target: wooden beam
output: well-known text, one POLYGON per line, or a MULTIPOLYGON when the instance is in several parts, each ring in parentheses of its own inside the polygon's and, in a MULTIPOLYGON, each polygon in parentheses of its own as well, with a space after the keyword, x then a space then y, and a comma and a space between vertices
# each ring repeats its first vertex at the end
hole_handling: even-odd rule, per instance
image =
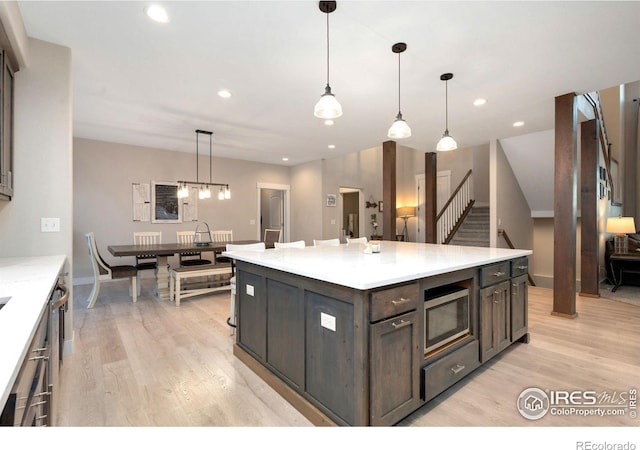
POLYGON ((575 93, 569 93, 555 98, 555 163, 554 186, 554 294, 552 314, 570 318, 576 317, 576 229, 577 203, 577 105, 575 93))
POLYGON ((392 141, 385 141, 383 144, 383 210, 382 214, 383 236, 384 240, 395 240, 396 230, 396 187, 397 173, 396 146, 396 142, 392 141))
POLYGON ((436 218, 438 213, 437 208, 437 154, 434 152, 426 152, 425 157, 425 243, 437 243, 437 235, 436 218))
POLYGON ((599 167, 598 150, 599 128, 597 120, 593 119, 581 123, 581 143, 580 147, 581 163, 580 171, 581 177, 581 283, 580 296, 599 297, 599 256, 598 211, 599 196, 598 191, 600 181, 598 171, 599 167))

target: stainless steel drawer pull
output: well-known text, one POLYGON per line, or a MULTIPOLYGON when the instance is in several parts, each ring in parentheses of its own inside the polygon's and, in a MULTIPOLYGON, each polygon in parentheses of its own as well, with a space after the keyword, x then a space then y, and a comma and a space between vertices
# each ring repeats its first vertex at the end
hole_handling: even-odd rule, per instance
POLYGON ((49 356, 48 356, 40 355, 42 356, 37 356, 30 358, 29 357, 29 361, 44 360, 48 360, 49 358, 49 356))
POLYGON ((517 266, 517 269, 522 270, 527 270, 528 266, 517 266))
POLYGON ((48 348, 46 347, 42 348, 37 348, 32 350, 32 352, 39 352, 48 350, 48 348))
POLYGON ((396 300, 392 300, 392 303, 395 305, 403 304, 404 303, 409 302, 412 300, 410 299, 404 298, 400 297, 400 298, 396 300))
POLYGON ((403 320, 403 319, 398 323, 394 322, 393 321, 391 325, 396 329, 398 329, 407 326, 411 324, 411 321, 403 320))
POLYGON ((463 370, 464 370, 466 366, 464 366, 466 365, 456 364, 456 366, 452 367, 451 370, 454 374, 457 374, 463 370))
POLYGON ((494 272, 492 275, 495 277, 500 277, 505 275, 506 273, 507 272, 497 271, 499 272, 494 272))

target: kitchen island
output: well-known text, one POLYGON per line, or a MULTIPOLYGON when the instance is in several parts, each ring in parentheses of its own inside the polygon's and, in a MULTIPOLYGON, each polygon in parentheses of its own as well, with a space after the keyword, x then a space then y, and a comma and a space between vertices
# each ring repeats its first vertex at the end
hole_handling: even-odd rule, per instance
POLYGON ((314 423, 363 426, 395 424, 517 341, 527 342, 526 288, 527 258, 532 251, 383 241, 380 253, 365 253, 365 244, 345 244, 333 247, 314 247, 224 252, 236 261, 236 293, 237 329, 234 353, 314 423))

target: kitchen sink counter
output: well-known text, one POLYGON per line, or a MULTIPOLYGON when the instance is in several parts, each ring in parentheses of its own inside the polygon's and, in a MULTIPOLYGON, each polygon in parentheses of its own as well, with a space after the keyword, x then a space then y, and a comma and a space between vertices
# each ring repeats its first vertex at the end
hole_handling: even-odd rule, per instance
POLYGON ((63 255, 37 257, 16 257, 0 258, 0 299, 7 302, 0 310, 0 379, 0 411, 4 407, 40 318, 45 311, 50 295, 55 287, 58 278, 67 258, 63 255))

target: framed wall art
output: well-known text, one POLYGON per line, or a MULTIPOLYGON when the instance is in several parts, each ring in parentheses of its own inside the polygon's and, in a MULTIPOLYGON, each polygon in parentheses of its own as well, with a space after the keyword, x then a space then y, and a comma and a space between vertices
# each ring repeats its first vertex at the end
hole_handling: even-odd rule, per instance
POLYGON ((182 203, 177 194, 179 186, 177 182, 170 182, 152 181, 151 186, 151 223, 182 223, 182 203))
POLYGON ((327 194, 326 199, 326 206, 329 207, 333 207, 337 206, 337 195, 335 194, 327 194))

